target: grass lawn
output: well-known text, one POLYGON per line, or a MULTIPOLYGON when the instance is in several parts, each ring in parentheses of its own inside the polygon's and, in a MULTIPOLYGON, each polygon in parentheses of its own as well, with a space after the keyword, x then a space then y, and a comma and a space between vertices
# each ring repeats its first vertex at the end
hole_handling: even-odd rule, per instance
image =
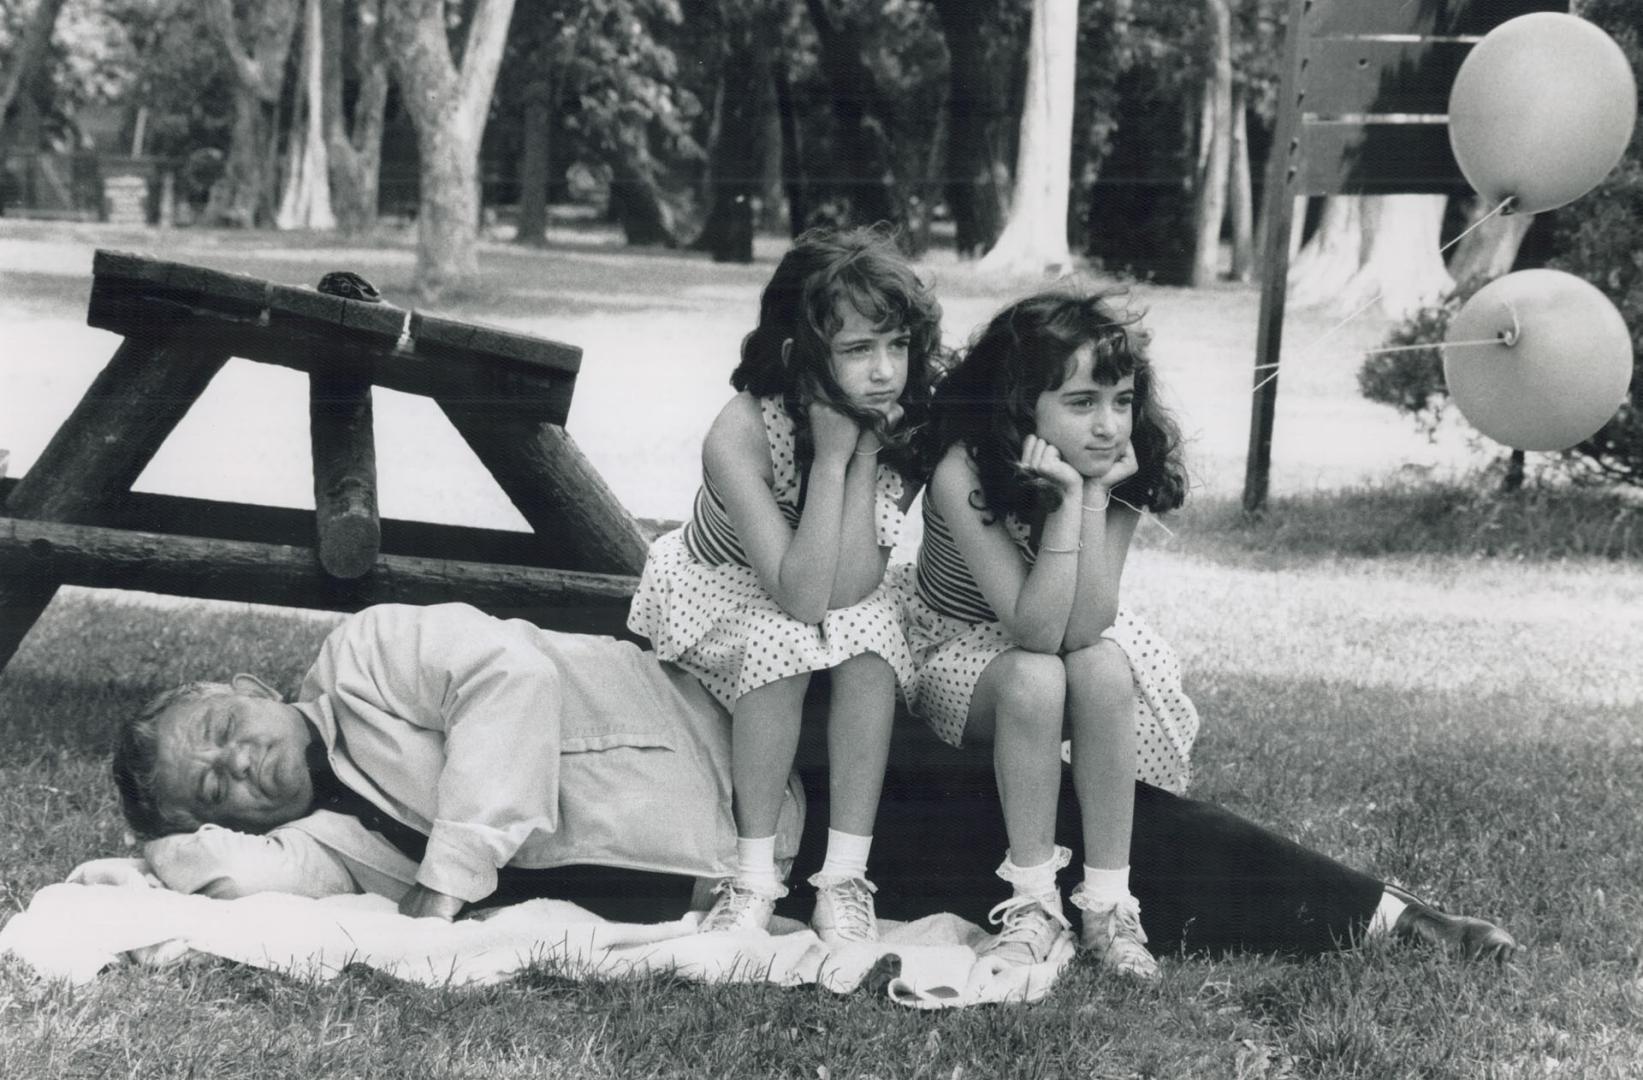
MULTIPOLYGON (((1632 508, 1618 503, 1587 515, 1610 522, 1609 540, 1568 548, 1521 537, 1562 508, 1549 502, 1491 541, 1480 526, 1466 543, 1428 528, 1414 542, 1374 523, 1445 516, 1396 495, 1332 495, 1343 485, 1396 469, 1405 450, 1445 469, 1471 461, 1463 438, 1430 448, 1382 409, 1356 399, 1350 359, 1326 358, 1286 379, 1278 428, 1307 436, 1276 448, 1278 491, 1298 496, 1260 526, 1238 527, 1224 504, 1238 484, 1255 305, 1250 290, 1144 292, 1159 327, 1158 352, 1197 444, 1202 508, 1150 537, 1131 559, 1125 594, 1179 649, 1204 720, 1196 792, 1350 863, 1506 924, 1530 950, 1505 972, 1385 947, 1313 961, 1167 959, 1161 988, 1131 990, 1078 963, 1046 1003, 919 1015, 868 997, 754 987, 694 987, 659 978, 583 985, 545 966, 503 987, 472 991, 414 989, 362 970, 316 985, 203 961, 160 972, 116 971, 83 990, 40 983, 13 963, 0 963, 0 1076, 660 1076, 1637 1077, 1643 1065, 1643 693, 1643 577, 1628 556, 1632 508)), ((172 606, 66 590, 0 680, 0 920, 83 858, 119 852, 121 832, 103 753, 112 720, 151 691, 190 678, 250 668, 290 691, 329 619, 242 605, 172 606)), ((486 252, 492 290, 455 310, 598 346, 581 382, 570 428, 635 511, 677 518, 694 484, 695 441, 723 392, 724 372, 768 264, 724 269, 687 256, 637 256, 578 237, 547 253, 486 252), (624 442, 639 425, 616 422, 642 389, 655 402, 644 448, 624 442)), ((172 257, 307 282, 336 265, 356 267, 392 290, 410 277, 404 246, 336 253, 297 240, 216 234, 140 235, 9 226, 0 236, 1 320, 29 348, 0 361, 0 436, 20 473, 110 350, 110 338, 80 327, 90 246, 161 248, 172 257)), ((280 382, 236 370, 217 422, 191 415, 179 459, 149 469, 147 488, 305 505, 306 435, 241 402, 280 382)), ((393 514, 502 524, 431 433, 408 398, 384 408, 383 459, 402 449, 393 514)), ((953 320, 974 324, 1003 290, 954 265, 935 266, 953 320)))

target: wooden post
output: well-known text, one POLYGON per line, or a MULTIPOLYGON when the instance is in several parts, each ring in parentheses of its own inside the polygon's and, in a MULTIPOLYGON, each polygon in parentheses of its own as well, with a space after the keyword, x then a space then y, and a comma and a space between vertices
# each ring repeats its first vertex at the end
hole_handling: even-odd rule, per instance
MULTIPOLYGON (((126 494, 167 437, 224 364, 228 356, 179 343, 128 337, 7 499, 6 508, 11 516, 69 522, 83 521, 126 494)), ((0 670, 7 663, 55 593, 59 582, 39 569, 0 577, 0 670)))
POLYGON ((556 564, 575 570, 635 574, 642 571, 649 545, 641 528, 561 427, 519 416, 499 415, 482 404, 437 396, 441 408, 522 515, 552 551, 556 564))
POLYGON ((1245 512, 1253 513, 1263 509, 1269 491, 1271 450, 1278 386, 1277 369, 1281 348, 1294 199, 1300 149, 1297 129, 1303 94, 1300 84, 1301 41, 1305 33, 1304 20, 1312 0, 1291 0, 1285 35, 1284 56, 1277 122, 1269 157, 1264 218, 1267 224, 1262 265, 1262 281, 1251 413, 1251 424, 1242 501, 1245 512))
POLYGON ((314 483, 318 560, 332 577, 349 580, 363 576, 375 565, 381 544, 381 528, 377 504, 372 399, 372 385, 366 377, 314 373, 310 375, 310 432, 314 483))

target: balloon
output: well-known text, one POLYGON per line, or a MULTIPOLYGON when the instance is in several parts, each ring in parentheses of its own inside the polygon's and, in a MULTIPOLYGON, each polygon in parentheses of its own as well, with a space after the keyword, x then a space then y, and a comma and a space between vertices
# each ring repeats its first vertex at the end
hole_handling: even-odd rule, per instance
POLYGON ((1535 268, 1505 275, 1476 292, 1450 321, 1443 350, 1445 376, 1452 399, 1469 422, 1488 437, 1518 450, 1565 450, 1597 432, 1619 409, 1632 378, 1633 352, 1629 331, 1617 309, 1596 287, 1566 272, 1535 268))
POLYGON ((1630 141, 1637 114, 1637 83, 1623 51, 1602 29, 1574 15, 1540 11, 1502 22, 1471 50, 1458 72, 1449 97, 1449 128, 1451 147, 1466 179, 1490 206, 1513 196, 1512 212, 1535 213, 1561 206, 1588 192, 1616 166, 1630 141))

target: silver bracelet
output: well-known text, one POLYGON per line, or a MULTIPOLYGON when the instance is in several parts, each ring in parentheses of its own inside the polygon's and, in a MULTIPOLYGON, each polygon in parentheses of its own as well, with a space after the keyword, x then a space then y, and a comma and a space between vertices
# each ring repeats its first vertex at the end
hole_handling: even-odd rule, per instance
POLYGON ((876 448, 869 450, 862 450, 858 449, 853 451, 853 454, 857 456, 876 456, 881 448, 876 448))
POLYGON ((1112 496, 1110 490, 1105 493, 1106 497, 1103 503, 1099 505, 1082 504, 1082 509, 1086 511, 1104 511, 1109 507, 1112 501, 1112 496))
POLYGON ((1054 547, 1046 545, 1042 545, 1038 548, 1039 553, 1076 553, 1081 552, 1083 545, 1081 541, 1076 547, 1054 547))

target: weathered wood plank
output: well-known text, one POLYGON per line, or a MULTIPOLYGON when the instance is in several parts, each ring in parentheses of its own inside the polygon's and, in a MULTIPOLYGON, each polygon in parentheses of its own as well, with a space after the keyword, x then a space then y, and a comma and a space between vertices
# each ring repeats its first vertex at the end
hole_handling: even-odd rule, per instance
MULTIPOLYGON (((310 510, 132 491, 115 504, 102 508, 83 523, 123 529, 300 546, 312 543, 316 515, 310 510)), ((382 551, 390 554, 565 569, 551 539, 534 533, 388 518, 382 518, 382 551)), ((678 526, 680 522, 637 519, 647 541, 678 526)), ((0 503, 19 481, 0 478, 0 503)))
POLYGON ((1447 114, 1449 93, 1460 66, 1473 47, 1468 43, 1395 41, 1327 38, 1304 42, 1301 111, 1319 118, 1371 114, 1420 114, 1442 116, 1447 114))
POLYGON ((1303 119, 1299 130, 1301 164, 1294 191, 1296 195, 1399 193, 1453 194, 1471 190, 1453 156, 1446 123, 1359 123, 1303 119))
POLYGON ((483 403, 439 397, 442 409, 532 528, 562 552, 563 565, 570 569, 603 572, 637 574, 643 567, 648 548, 647 537, 562 427, 499 414, 483 403))
MULTIPOLYGON (((78 522, 121 499, 226 360, 226 355, 172 342, 133 337, 123 343, 25 475, 7 494, 6 509, 12 516, 78 522)), ((31 573, 0 577, 0 670, 7 663, 55 593, 58 583, 36 566, 31 573)))
POLYGON ((376 473, 371 382, 355 375, 310 374, 310 425, 318 560, 327 572, 340 579, 355 579, 367 573, 375 563, 382 543, 376 491, 376 473))
POLYGON ((376 603, 426 604, 463 601, 505 617, 524 617, 552 629, 626 636, 625 615, 635 581, 631 577, 385 555, 370 574, 352 581, 339 581, 326 574, 310 548, 170 535, 0 517, 0 578, 42 579, 95 588, 136 589, 171 595, 349 612, 376 603))
POLYGON ((1305 26, 1310 35, 1342 35, 1386 34, 1472 36, 1485 34, 1495 26, 1511 18, 1537 11, 1569 11, 1569 3, 1557 0, 1308 0, 1305 26))
POLYGON ((410 331, 417 353, 435 358, 443 357, 466 362, 494 362, 508 360, 572 374, 579 372, 582 351, 579 347, 472 322, 451 320, 413 312, 410 331))
POLYGON ((528 372, 545 379, 575 375, 580 368, 581 348, 558 341, 484 325, 409 312, 389 304, 348 299, 300 287, 276 284, 258 278, 102 249, 94 255, 91 324, 124 333, 147 313, 149 325, 217 318, 263 326, 283 325, 322 337, 344 330, 344 336, 391 350, 410 317, 410 338, 402 351, 422 358, 425 363, 448 363, 454 358, 466 364, 528 372))
MULTIPOLYGON (((257 316, 231 316, 171 298, 155 299, 126 293, 104 281, 96 281, 85 320, 91 325, 123 335, 164 330, 173 341, 309 373, 342 365, 381 386, 413 395, 446 396, 484 402, 486 408, 563 425, 569 413, 576 376, 554 370, 488 363, 453 363, 448 355, 426 355, 389 344, 383 334, 351 335, 300 319, 282 319, 277 326, 266 321, 267 311, 257 316)), ((356 304, 365 310, 382 304, 356 304)))
MULTIPOLYGON (((165 332, 174 341, 310 373, 344 367, 384 387, 422 396, 444 396, 483 404, 489 410, 563 425, 574 390, 574 374, 563 370, 508 362, 453 362, 451 355, 400 348, 378 330, 355 335, 316 320, 282 315, 276 324, 267 308, 255 316, 227 314, 172 297, 157 297, 127 292, 116 283, 100 278, 93 286, 88 312, 88 324, 122 334, 165 332)), ((388 308, 384 305, 341 301, 359 309, 388 308)))

